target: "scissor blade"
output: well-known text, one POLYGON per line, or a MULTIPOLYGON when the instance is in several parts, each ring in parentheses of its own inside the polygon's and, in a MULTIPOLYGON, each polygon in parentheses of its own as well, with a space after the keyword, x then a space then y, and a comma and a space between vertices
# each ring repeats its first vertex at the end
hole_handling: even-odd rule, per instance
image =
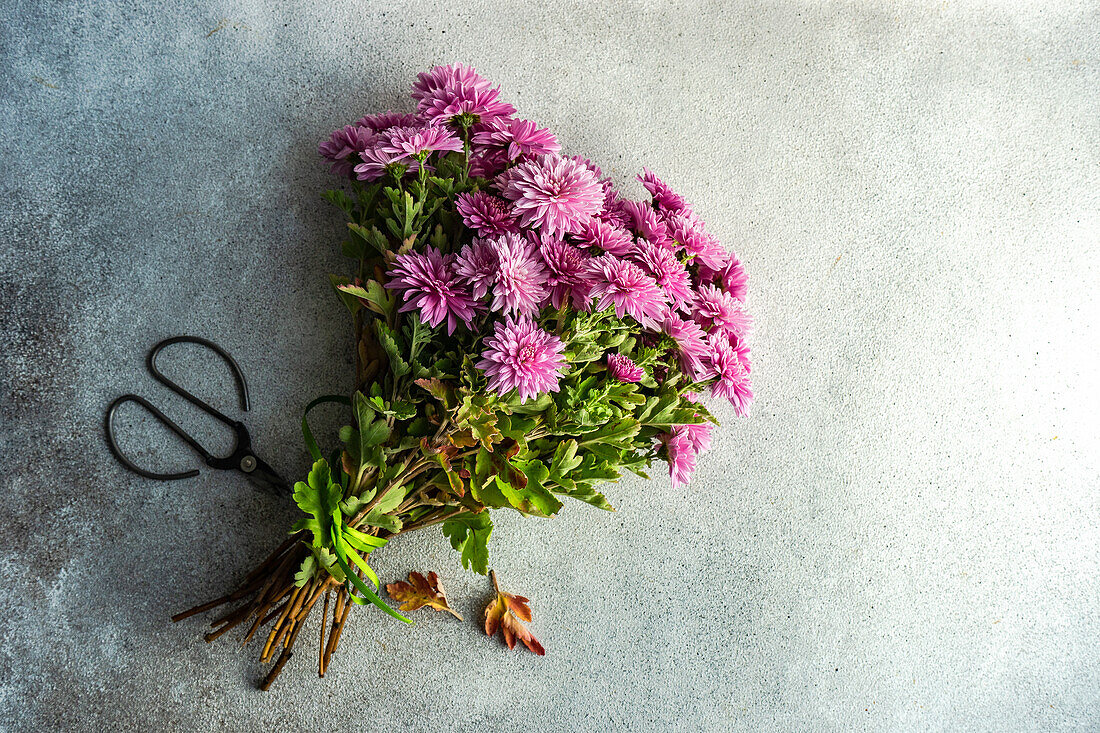
POLYGON ((293 493, 290 484, 271 468, 269 464, 256 457, 256 468, 250 472, 245 472, 246 476, 251 483, 258 488, 278 494, 288 494, 293 493))

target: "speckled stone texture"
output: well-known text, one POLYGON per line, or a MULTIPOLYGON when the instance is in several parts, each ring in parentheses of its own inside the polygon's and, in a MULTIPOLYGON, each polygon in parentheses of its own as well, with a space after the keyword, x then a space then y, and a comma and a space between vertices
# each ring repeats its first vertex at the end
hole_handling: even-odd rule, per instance
MULTIPOLYGON (((414 3, 7 2, 1 11, 0 247, 0 483, 5 511, 0 546, 0 725, 9 730, 777 730, 1095 730, 1100 727, 1100 338, 1100 8, 1094 3, 587 3, 414 3), (341 217, 318 198, 330 181, 314 150, 328 130, 365 112, 407 105, 406 88, 418 70, 459 59, 476 65, 525 115, 555 129, 566 151, 590 156, 637 196, 633 175, 645 163, 683 192, 750 270, 758 402, 748 421, 719 406, 725 424, 690 489, 673 491, 666 476, 608 486, 614 515, 573 503, 554 522, 498 514, 492 558, 507 586, 531 597, 546 658, 506 650, 476 628, 490 583, 464 571, 438 531, 405 537, 376 556, 383 580, 435 568, 468 622, 422 610, 410 629, 372 612, 355 612, 327 679, 316 679, 312 624, 274 692, 257 692, 257 649, 238 652, 231 637, 204 644, 201 619, 171 625, 170 614, 228 590, 283 534, 295 512, 232 474, 159 484, 128 474, 110 459, 101 434, 103 408, 119 392, 144 392, 220 448, 229 438, 147 376, 142 353, 160 337, 189 332, 224 343, 252 378, 254 409, 247 419, 263 455, 288 476, 306 469, 297 421, 310 396, 352 388, 350 328, 324 276, 340 269, 341 217)), ((193 459, 137 410, 123 412, 126 446, 151 467, 186 466, 193 459)), ((182 351, 165 362, 209 398, 227 395, 231 383, 217 363, 182 351)))

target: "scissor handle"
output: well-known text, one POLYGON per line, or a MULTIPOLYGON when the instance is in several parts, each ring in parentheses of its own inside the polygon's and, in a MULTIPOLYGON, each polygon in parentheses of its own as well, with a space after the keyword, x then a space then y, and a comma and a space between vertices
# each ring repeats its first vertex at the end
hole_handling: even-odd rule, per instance
POLYGON ((197 468, 181 472, 160 474, 139 467, 123 454, 117 443, 115 435, 114 419, 117 408, 128 401, 139 404, 184 441, 208 462, 213 458, 197 441, 166 415, 144 398, 133 394, 127 394, 119 397, 111 403, 106 413, 106 434, 109 447, 117 459, 128 469, 144 477, 159 480, 175 480, 189 478, 199 475, 197 468))
POLYGON ((204 338, 184 335, 168 338, 156 344, 150 351, 147 358, 147 366, 154 378, 205 412, 227 425, 235 427, 237 422, 228 417, 181 386, 164 375, 157 366, 157 359, 163 348, 176 343, 193 343, 207 348, 220 356, 229 366, 238 390, 241 410, 248 412, 250 405, 246 380, 239 366, 233 357, 218 345, 204 338))

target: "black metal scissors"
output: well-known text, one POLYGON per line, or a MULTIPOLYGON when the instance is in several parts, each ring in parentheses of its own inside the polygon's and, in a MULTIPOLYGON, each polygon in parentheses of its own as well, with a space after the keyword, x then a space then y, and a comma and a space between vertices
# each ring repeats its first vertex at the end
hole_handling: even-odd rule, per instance
POLYGON ((106 433, 109 446, 116 458, 128 469, 144 477, 159 480, 176 480, 198 476, 199 470, 193 469, 172 473, 156 473, 139 467, 123 454, 116 442, 114 420, 117 407, 129 401, 142 406, 198 453, 209 467, 220 470, 239 470, 257 487, 278 492, 290 493, 290 485, 253 452, 249 432, 242 422, 233 420, 165 376, 157 367, 156 360, 162 349, 175 343, 193 343, 211 350, 220 356, 229 365, 238 389, 241 410, 249 411, 248 389, 244 376, 235 360, 223 349, 209 340, 190 336, 177 336, 158 342, 147 355, 147 368, 155 379, 205 412, 231 428, 235 434, 235 447, 230 455, 223 457, 213 456, 199 442, 143 397, 133 394, 122 395, 113 401, 106 411, 106 433))

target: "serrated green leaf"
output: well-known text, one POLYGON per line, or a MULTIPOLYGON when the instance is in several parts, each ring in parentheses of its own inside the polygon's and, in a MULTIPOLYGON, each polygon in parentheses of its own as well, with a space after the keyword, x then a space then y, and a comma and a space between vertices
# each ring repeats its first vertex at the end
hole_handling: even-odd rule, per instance
POLYGON ((402 356, 402 350, 398 343, 398 337, 395 331, 379 320, 375 322, 379 342, 389 358, 390 368, 395 377, 400 377, 410 372, 410 366, 402 356))
POLYGON ((390 437, 391 429, 385 420, 380 417, 365 395, 360 392, 356 392, 354 398, 354 406, 356 419, 359 424, 359 445, 360 455, 366 457, 371 455, 371 449, 382 444, 390 437))
POLYGON ((550 471, 551 475, 558 476, 566 476, 583 463, 583 459, 576 456, 579 445, 575 439, 569 439, 557 443, 551 464, 550 471))
POLYGON ((635 419, 625 419, 616 423, 607 425, 595 431, 585 434, 579 442, 581 446, 599 442, 619 445, 627 444, 640 432, 641 424, 635 419))
POLYGON ((555 492, 578 500, 607 511, 615 511, 614 507, 609 503, 604 495, 586 484, 584 484, 571 490, 559 490, 555 492))
POLYGON ((313 554, 309 554, 304 558, 299 570, 295 573, 295 587, 302 587, 312 579, 317 569, 317 561, 313 554))
POLYGON ((461 559, 464 567, 482 575, 488 573, 488 542, 492 533, 493 525, 488 510, 473 514, 462 514, 447 520, 442 525, 442 532, 449 540, 453 548, 461 553, 461 559))

